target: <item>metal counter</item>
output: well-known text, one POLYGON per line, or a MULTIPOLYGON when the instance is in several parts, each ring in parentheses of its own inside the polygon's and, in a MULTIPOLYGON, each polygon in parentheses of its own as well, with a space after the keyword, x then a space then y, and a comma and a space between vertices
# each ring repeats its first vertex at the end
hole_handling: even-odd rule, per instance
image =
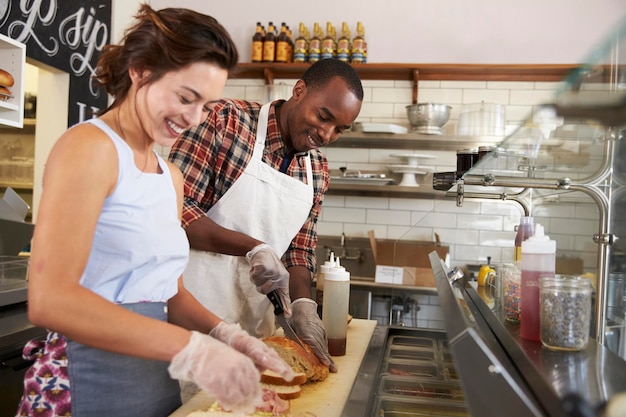
MULTIPOLYGON (((461 415, 486 416, 493 415, 551 417, 581 416, 588 417, 601 416, 607 403, 616 393, 626 392, 626 362, 591 338, 586 349, 578 352, 552 351, 543 347, 540 343, 519 338, 519 326, 506 322, 498 309, 487 305, 475 289, 461 279, 455 283, 447 277, 450 272, 435 254, 430 258, 437 283, 440 303, 446 317, 446 330, 439 335, 429 329, 381 326, 376 328, 343 411, 343 417, 380 416, 407 416, 440 415, 429 408, 434 404, 451 408, 439 411, 446 416, 461 415), (396 337, 436 339, 439 343, 434 358, 423 357, 399 358, 395 364, 404 363, 407 367, 395 367, 401 372, 390 372, 389 363, 393 356, 390 350, 396 337), (420 398, 415 387, 427 387, 425 376, 431 381, 444 384, 446 389, 454 388, 457 382, 450 372, 457 373, 458 382, 462 388, 462 394, 450 401, 438 394, 426 399, 420 398), (415 366, 430 363, 431 367, 422 366, 417 372, 415 366), (390 382, 394 391, 385 390, 390 382)), ((412 349, 427 351, 425 347, 414 346, 412 349)))

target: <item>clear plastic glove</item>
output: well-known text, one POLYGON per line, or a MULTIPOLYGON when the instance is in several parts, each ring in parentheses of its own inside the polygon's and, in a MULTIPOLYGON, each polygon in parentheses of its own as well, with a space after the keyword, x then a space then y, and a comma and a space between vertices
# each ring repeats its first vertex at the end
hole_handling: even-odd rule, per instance
POLYGON ((256 287, 259 293, 266 294, 276 289, 282 301, 284 311, 287 315, 291 314, 290 305, 291 303, 289 295, 289 274, 279 257, 271 246, 265 243, 256 246, 245 255, 250 265, 250 279, 256 287))
POLYGON ((317 313, 317 303, 311 299, 305 298, 301 298, 294 301, 291 306, 292 314, 288 321, 290 325, 302 341, 309 345, 322 364, 329 366, 330 372, 337 372, 337 367, 329 353, 326 332, 322 322, 317 313))
POLYGON ((287 381, 291 381, 294 376, 293 369, 285 362, 280 357, 276 351, 257 338, 251 336, 241 328, 239 324, 228 324, 224 322, 220 322, 210 333, 210 335, 232 347, 236 350, 251 358, 261 372, 266 369, 276 372, 287 381))
POLYGON ((175 379, 190 381, 197 385, 211 397, 216 398, 220 405, 226 409, 234 412, 247 413, 254 411, 262 396, 262 389, 260 383, 260 374, 254 363, 250 358, 208 335, 193 330, 189 343, 179 352, 173 358, 168 368, 170 376, 175 379))

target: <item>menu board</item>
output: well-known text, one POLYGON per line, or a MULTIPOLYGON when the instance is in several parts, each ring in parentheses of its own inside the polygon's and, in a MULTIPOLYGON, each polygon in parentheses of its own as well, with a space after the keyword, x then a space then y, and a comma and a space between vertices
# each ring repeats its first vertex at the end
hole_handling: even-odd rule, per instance
POLYGON ((0 33, 26 44, 26 57, 70 74, 69 93, 68 126, 95 117, 96 113, 107 106, 107 93, 97 87, 92 78, 100 51, 110 41, 111 23, 111 0, 75 0, 71 1, 53 0, 0 0, 0 33))

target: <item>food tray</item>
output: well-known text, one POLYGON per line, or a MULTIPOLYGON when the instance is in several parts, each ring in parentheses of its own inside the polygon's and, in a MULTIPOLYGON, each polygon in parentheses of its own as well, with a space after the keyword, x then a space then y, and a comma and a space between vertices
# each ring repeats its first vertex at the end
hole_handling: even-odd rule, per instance
POLYGON ((465 398, 461 385, 457 382, 433 381, 434 380, 412 378, 410 377, 382 376, 379 388, 379 393, 381 396, 388 395, 427 399, 451 401, 458 401, 464 404, 465 398))
POLYGON ((409 399, 390 397, 379 397, 375 409, 373 416, 388 417, 430 417, 435 416, 458 417, 463 417, 470 416, 469 412, 466 406, 461 404, 433 402, 425 399, 423 400, 409 399))
POLYGON ((439 368, 435 363, 421 362, 402 360, 389 360, 385 362, 382 371, 383 375, 411 376, 413 377, 437 379, 443 379, 443 374, 439 372, 439 368))
POLYGON ((0 256, 0 306, 8 305, 26 301, 27 297, 27 282, 29 258, 14 256, 0 256))
POLYGON ((435 362, 437 359, 437 353, 433 350, 414 348, 400 347, 396 347, 390 346, 387 351, 386 357, 389 359, 401 359, 415 361, 422 361, 435 362))
POLYGON ((430 349, 434 349, 436 345, 436 341, 431 338, 413 336, 396 335, 389 337, 389 345, 396 347, 398 346, 413 347, 423 348, 430 349))

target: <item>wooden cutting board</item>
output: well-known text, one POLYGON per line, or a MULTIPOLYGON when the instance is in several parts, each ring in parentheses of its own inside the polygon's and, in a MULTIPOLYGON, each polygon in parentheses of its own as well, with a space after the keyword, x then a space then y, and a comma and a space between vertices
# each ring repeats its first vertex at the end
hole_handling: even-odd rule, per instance
MULTIPOLYGON (((369 343, 377 323, 373 320, 353 319, 348 327, 346 355, 333 358, 339 369, 338 373, 331 373, 325 381, 302 385, 302 392, 300 397, 291 401, 291 413, 297 417, 307 412, 319 417, 339 417, 347 400, 369 343)), ((194 410, 207 409, 214 401, 205 394, 200 391, 169 417, 185 417, 194 410)))

